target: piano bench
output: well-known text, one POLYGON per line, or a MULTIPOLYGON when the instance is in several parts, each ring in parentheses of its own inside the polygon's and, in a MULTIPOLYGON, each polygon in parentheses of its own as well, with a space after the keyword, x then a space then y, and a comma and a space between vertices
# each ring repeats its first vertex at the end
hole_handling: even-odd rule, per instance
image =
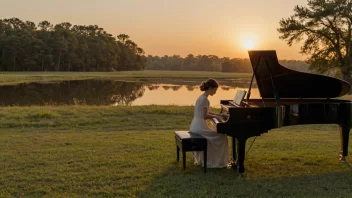
POLYGON ((206 173, 207 157, 207 139, 199 134, 188 131, 175 131, 176 148, 177 152, 177 163, 179 160, 179 155, 180 149, 182 150, 183 160, 183 168, 185 171, 186 161, 186 152, 189 151, 203 151, 204 157, 204 173, 206 173))

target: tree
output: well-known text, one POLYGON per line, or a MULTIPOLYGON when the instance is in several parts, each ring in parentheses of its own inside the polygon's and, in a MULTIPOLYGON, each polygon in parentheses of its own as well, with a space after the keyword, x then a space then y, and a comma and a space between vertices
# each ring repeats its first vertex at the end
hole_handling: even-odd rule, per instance
POLYGON ((234 72, 236 71, 233 71, 234 65, 232 64, 230 63, 232 62, 226 61, 222 63, 222 68, 221 72, 234 72))
POLYGON ((117 38, 121 43, 125 44, 125 43, 129 38, 129 36, 125 34, 119 34, 117 37, 117 38))
POLYGON ((299 42, 304 41, 303 45, 300 52, 309 56, 308 61, 310 65, 310 69, 315 70, 321 73, 327 72, 333 70, 339 70, 341 74, 341 78, 352 84, 351 73, 352 75, 352 47, 351 43, 352 35, 352 0, 308 0, 308 3, 306 7, 300 6, 295 6, 293 15, 288 18, 280 20, 280 28, 276 29, 281 33, 280 38, 287 41, 287 45, 291 46, 294 41, 299 42))
POLYGON ((49 22, 47 21, 43 21, 39 23, 38 26, 38 28, 39 26, 41 30, 46 31, 51 31, 53 29, 53 25, 49 22))

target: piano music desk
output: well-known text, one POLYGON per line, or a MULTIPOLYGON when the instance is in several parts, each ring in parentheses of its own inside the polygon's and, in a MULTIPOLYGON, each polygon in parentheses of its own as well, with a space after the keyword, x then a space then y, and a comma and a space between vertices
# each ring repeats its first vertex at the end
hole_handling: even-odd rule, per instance
POLYGON ((183 168, 185 171, 186 159, 186 152, 189 151, 203 151, 204 157, 204 173, 206 173, 207 157, 207 139, 199 134, 190 132, 191 131, 174 131, 175 135, 177 154, 177 163, 179 160, 179 153, 180 149, 182 150, 183 158, 183 168))

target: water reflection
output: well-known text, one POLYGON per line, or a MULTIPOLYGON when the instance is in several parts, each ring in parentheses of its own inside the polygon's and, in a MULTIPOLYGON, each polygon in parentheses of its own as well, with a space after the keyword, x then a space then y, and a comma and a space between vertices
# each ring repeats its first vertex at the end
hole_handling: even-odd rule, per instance
MULTIPOLYGON (((197 83, 181 82, 178 84, 154 84, 134 82, 113 81, 105 80, 76 80, 74 81, 67 81, 51 83, 32 83, 13 85, 0 86, 0 105, 5 106, 11 106, 15 105, 20 106, 43 105, 70 105, 74 104, 89 105, 148 105, 152 104, 163 105, 193 105, 198 96, 202 94, 197 83)), ((233 85, 223 85, 218 89, 217 94, 209 98, 211 106, 220 106, 220 100, 228 99, 232 99, 237 90, 242 89, 247 90, 248 85, 243 88, 233 85)), ((258 88, 252 88, 252 93, 251 98, 259 98, 258 88)))
POLYGON ((161 86, 155 85, 147 85, 148 89, 151 90, 155 90, 159 88, 161 86))
POLYGON ((0 104, 4 106, 8 106, 16 105, 20 106, 41 105, 69 105, 73 104, 92 105, 108 105, 115 104, 128 105, 138 98, 143 96, 144 88, 143 83, 135 83, 115 81, 87 80, 77 80, 73 81, 66 81, 54 83, 34 83, 0 86, 0 104))
POLYGON ((219 88, 223 89, 221 90, 226 90, 226 91, 230 90, 230 87, 223 86, 219 88))
POLYGON ((197 87, 195 86, 188 85, 186 86, 187 90, 192 91, 197 87))
MULTIPOLYGON (((194 105, 196 100, 203 92, 199 88, 199 86, 195 86, 187 85, 183 86, 168 84, 160 84, 161 89, 156 89, 152 90, 148 89, 144 91, 143 97, 138 98, 131 104, 134 105, 154 104, 163 105, 194 105)), ((227 86, 220 86, 220 88, 214 96, 209 96, 210 105, 214 107, 220 107, 220 100, 232 100, 234 97, 237 90, 247 90, 248 88, 233 87, 227 86)), ((251 98, 258 98, 260 97, 259 93, 258 88, 252 88, 251 93, 251 98)))

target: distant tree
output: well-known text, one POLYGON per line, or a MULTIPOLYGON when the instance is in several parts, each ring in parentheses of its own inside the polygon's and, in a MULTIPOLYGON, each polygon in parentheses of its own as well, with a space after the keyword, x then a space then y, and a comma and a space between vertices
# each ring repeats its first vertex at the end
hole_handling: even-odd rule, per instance
POLYGON ((310 64, 310 68, 321 73, 336 69, 340 70, 342 79, 352 83, 351 75, 352 73, 352 0, 308 0, 307 6, 294 6, 294 14, 288 18, 280 20, 280 27, 277 32, 281 33, 280 38, 287 41, 287 45, 291 46, 295 40, 297 42, 304 41, 301 49, 301 53, 309 55, 308 62, 310 64))
POLYGON ((129 36, 125 34, 119 34, 117 37, 117 38, 121 43, 125 44, 125 43, 129 38, 129 36))
POLYGON ((230 61, 226 61, 222 63, 222 71, 220 72, 235 72, 234 67, 233 63, 232 65, 230 61))
POLYGON ((49 31, 52 30, 53 26, 50 22, 46 21, 43 21, 38 24, 38 25, 41 29, 41 30, 45 31, 49 31))
POLYGON ((184 65, 182 66, 182 70, 196 70, 197 61, 193 54, 189 54, 188 56, 187 54, 187 58, 186 56, 184 60, 184 65))

